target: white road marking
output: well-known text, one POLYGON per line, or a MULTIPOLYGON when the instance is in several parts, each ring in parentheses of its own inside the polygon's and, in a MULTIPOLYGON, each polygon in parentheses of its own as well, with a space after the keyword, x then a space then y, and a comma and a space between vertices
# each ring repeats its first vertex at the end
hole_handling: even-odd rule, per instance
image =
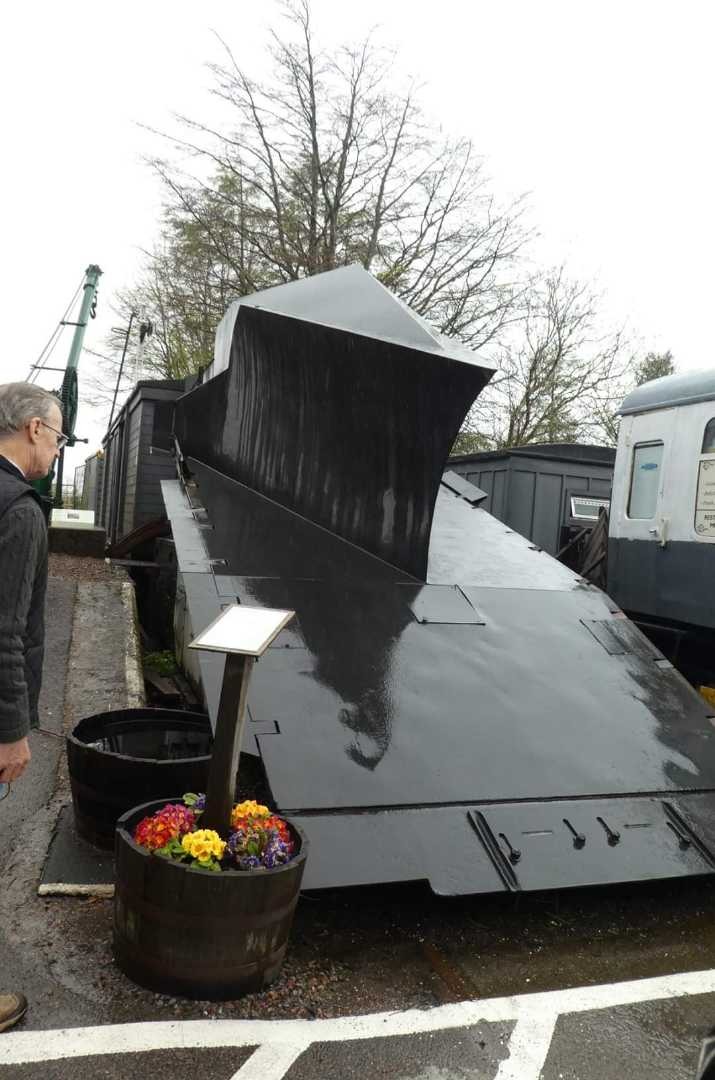
MULTIPOLYGON (((610 984, 455 1003, 428 1010, 410 1010, 318 1020, 289 1020, 259 1021, 221 1020, 146 1022, 44 1031, 6 1032, 0 1040, 0 1064, 15 1065, 104 1054, 135 1053, 153 1050, 251 1046, 276 1048, 276 1063, 279 1050, 289 1055, 316 1042, 337 1042, 449 1030, 485 1022, 518 1022, 510 1042, 511 1064, 500 1066, 499 1080, 518 1075, 520 1080, 531 1080, 539 1074, 534 1072, 538 1052, 546 1055, 555 1020, 560 1015, 607 1009, 619 1006, 715 992, 715 969, 610 984), (540 1043, 529 1059, 531 1039, 540 1043), (523 1071, 517 1069, 521 1060, 523 1071)), ((252 1073, 239 1071, 240 1080, 248 1080, 252 1073)))
POLYGON ((281 1080, 290 1067, 310 1045, 310 1041, 280 1044, 276 1043, 265 1043, 257 1049, 229 1080, 281 1080))
POLYGON ((509 1056, 501 1061, 494 1080, 539 1080, 552 1040, 558 1014, 537 1013, 531 1016, 526 1010, 524 1015, 518 1020, 508 1044, 509 1056))

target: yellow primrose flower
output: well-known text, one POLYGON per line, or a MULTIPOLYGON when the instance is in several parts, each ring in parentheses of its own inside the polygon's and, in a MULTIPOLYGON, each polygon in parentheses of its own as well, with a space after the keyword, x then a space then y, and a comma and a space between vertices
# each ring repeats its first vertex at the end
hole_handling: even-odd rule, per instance
POLYGON ((270 816, 271 812, 267 806, 258 803, 254 800, 248 800, 235 805, 233 811, 233 817, 237 818, 244 817, 265 817, 270 816))
POLYGON ((199 860, 206 861, 212 857, 220 860, 224 853, 226 844, 214 830, 205 829, 185 834, 182 839, 182 846, 187 853, 199 860))

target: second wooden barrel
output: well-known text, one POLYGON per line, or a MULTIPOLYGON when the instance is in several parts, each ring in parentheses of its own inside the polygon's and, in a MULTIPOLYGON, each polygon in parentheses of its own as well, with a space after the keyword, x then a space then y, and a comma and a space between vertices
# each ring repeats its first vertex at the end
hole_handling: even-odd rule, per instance
POLYGON ((116 820, 133 807, 149 799, 174 797, 177 793, 205 791, 212 743, 211 727, 206 715, 175 710, 137 708, 97 714, 81 720, 67 737, 67 755, 77 832, 98 847, 113 849, 116 820))

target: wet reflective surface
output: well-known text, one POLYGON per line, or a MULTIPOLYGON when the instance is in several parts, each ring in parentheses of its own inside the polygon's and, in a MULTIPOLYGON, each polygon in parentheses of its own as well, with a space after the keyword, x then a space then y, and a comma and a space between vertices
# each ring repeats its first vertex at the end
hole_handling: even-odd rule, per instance
POLYGON ((108 734, 105 738, 86 743, 87 745, 104 752, 115 753, 135 758, 150 759, 161 761, 174 760, 204 756, 211 752, 212 738, 207 734, 192 733, 188 735, 186 731, 168 729, 157 731, 154 726, 140 725, 136 730, 108 734))
POLYGON ((100 718, 95 718, 90 728, 84 732, 75 730, 74 736, 86 746, 108 753, 139 759, 159 761, 173 761, 207 756, 210 752, 213 741, 208 722, 202 724, 188 722, 182 723, 144 718, 133 720, 109 720, 103 725, 100 718))
MULTIPOLYGON (((283 537, 310 536, 310 524, 192 460, 191 464, 206 508, 240 506, 249 528, 221 525, 204 536, 211 556, 224 558, 216 574, 184 574, 201 592, 207 613, 230 601, 296 609, 300 616, 254 667, 248 711, 272 792, 280 808, 296 817, 314 840, 306 888, 426 878, 438 894, 524 890, 712 873, 715 800, 712 796, 682 796, 683 791, 715 789, 714 730, 705 704, 606 596, 462 500, 470 537, 485 540, 471 549, 486 559, 497 550, 500 531, 511 548, 501 575, 505 586, 418 584, 323 530, 313 530, 313 544, 300 543, 304 573, 312 562, 326 577, 287 577, 283 537), (529 588, 518 587, 529 559, 539 568, 529 588), (588 797, 565 812, 559 800, 588 797), (620 840, 613 845, 600 817, 620 840), (247 562, 257 574, 237 573, 247 562), (518 865, 510 861, 510 850, 520 851, 518 865), (573 832, 587 842, 575 846, 573 832)), ((468 581, 478 577, 479 557, 473 556, 468 581)))
MULTIPOLYGON (((281 537, 290 536, 291 516, 273 506, 259 557, 243 530, 210 533, 209 546, 219 542, 227 563, 217 578, 222 600, 295 609, 300 623, 255 666, 248 705, 255 723, 277 722, 281 738, 258 739, 275 796, 286 810, 352 808, 597 795, 715 787, 714 732, 707 707, 672 668, 657 666, 658 653, 630 622, 613 617, 608 599, 519 538, 523 560, 540 560, 544 588, 422 586, 399 580, 369 580, 373 561, 333 536, 316 530, 310 551, 315 567, 331 566, 330 580, 286 577, 281 537), (236 574, 245 560, 261 575, 236 574)), ((193 462, 203 499, 210 509, 217 486, 228 504, 235 485, 193 462)), ((265 503, 241 490, 242 518, 258 529, 265 503)), ((491 533, 494 523, 483 511, 466 508, 472 531, 491 533)))
MULTIPOLYGON (((349 327, 310 322, 310 301, 298 313, 240 305, 235 322, 230 368, 178 402, 176 428, 195 498, 211 528, 200 530, 177 483, 164 487, 192 624, 201 629, 229 602, 293 609, 298 620, 255 665, 249 695, 250 727, 278 807, 300 819, 314 843, 306 887, 427 879, 437 893, 517 891, 713 872, 710 810, 694 821, 679 800, 700 791, 715 805, 715 731, 708 707, 608 597, 479 509, 480 492, 442 477, 448 449, 466 411, 490 373, 479 365, 426 346, 421 336, 390 339, 369 327, 387 325, 357 288, 349 327)), ((221 672, 215 661, 200 660, 210 711, 215 716, 221 672)), ((321 281, 305 288, 320 310, 321 281)))

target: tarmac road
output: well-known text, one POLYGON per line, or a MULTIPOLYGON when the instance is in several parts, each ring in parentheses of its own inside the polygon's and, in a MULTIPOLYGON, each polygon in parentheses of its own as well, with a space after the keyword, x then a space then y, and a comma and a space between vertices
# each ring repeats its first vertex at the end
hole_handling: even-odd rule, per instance
MULTIPOLYGON (((135 988, 113 965, 110 948, 111 900, 38 899, 35 888, 59 806, 67 797, 61 780, 56 798, 53 789, 62 743, 36 733, 32 771, 0 807, 0 849, 4 871, 0 888, 0 958, 3 987, 24 989, 32 1003, 23 1027, 0 1037, 0 1077, 134 1080, 138 1072, 161 1080, 186 1076, 222 1080, 321 1080, 325 1077, 403 1080, 591 1080, 620 1077, 692 1080, 701 1037, 715 1021, 715 887, 708 881, 608 892, 604 890, 544 897, 439 900, 425 888, 366 890, 303 897, 296 919, 291 951, 278 983, 263 994, 223 1004, 172 999, 135 988)), ((60 730, 65 704, 99 700, 118 679, 106 654, 93 661, 99 626, 108 609, 93 585, 92 610, 78 612, 72 655, 82 660, 67 671, 75 595, 75 583, 51 578, 41 725, 60 730)))

